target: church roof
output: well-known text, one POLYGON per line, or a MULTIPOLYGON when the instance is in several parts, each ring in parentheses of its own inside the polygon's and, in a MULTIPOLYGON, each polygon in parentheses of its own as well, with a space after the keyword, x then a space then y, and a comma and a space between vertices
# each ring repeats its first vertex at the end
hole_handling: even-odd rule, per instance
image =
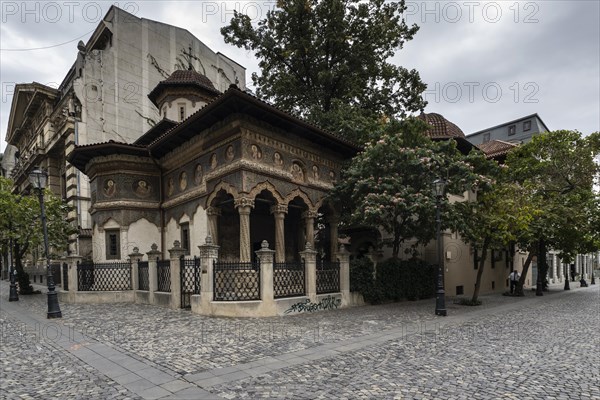
POLYGON ((156 124, 140 137, 132 144, 137 145, 141 145, 145 146, 149 144, 166 132, 171 129, 179 123, 172 120, 164 118, 156 124))
POLYGON ((493 140, 477 145, 480 150, 483 151, 487 158, 494 158, 498 157, 505 156, 509 151, 518 146, 518 144, 508 142, 500 140, 493 140))
POLYGON ((249 115, 284 130, 289 133, 298 135, 315 143, 332 148, 347 156, 352 156, 361 149, 355 144, 308 122, 303 119, 283 111, 270 104, 242 91, 235 85, 231 85, 229 89, 182 122, 159 137, 147 146, 153 156, 160 158, 203 130, 208 128, 233 113, 240 113, 249 115))
POLYGON ((210 93, 210 94, 217 95, 222 93, 216 89, 210 79, 196 71, 192 70, 176 70, 166 79, 158 83, 158 84, 148 95, 149 99, 157 106, 157 101, 161 93, 165 90, 171 87, 184 87, 201 89, 210 93))

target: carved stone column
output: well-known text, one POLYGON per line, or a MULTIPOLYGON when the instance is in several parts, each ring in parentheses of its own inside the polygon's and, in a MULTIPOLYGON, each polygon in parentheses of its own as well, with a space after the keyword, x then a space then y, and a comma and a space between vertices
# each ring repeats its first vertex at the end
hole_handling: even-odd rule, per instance
POLYGON ((181 264, 181 259, 184 257, 186 250, 181 247, 181 241, 175 240, 173 244, 173 248, 169 249, 170 257, 171 290, 171 309, 177 309, 181 308, 181 282, 180 278, 181 264))
POLYGON ((348 306, 350 303, 350 285, 349 264, 350 254, 342 243, 339 250, 336 255, 337 259, 340 263, 340 289, 342 296, 342 306, 348 306))
POLYGON ((311 244, 311 247, 315 248, 314 247, 314 222, 318 214, 314 211, 309 211, 303 212, 302 217, 303 217, 305 221, 306 233, 306 242, 311 244))
POLYGON ((207 207, 206 213, 207 211, 208 225, 208 235, 210 235, 212 239, 212 243, 217 246, 218 238, 218 220, 221 215, 221 211, 218 207, 207 207))
MULTIPOLYGON (((139 247, 134 247, 132 252, 129 256, 131 263, 132 267, 131 272, 131 289, 137 292, 139 284, 138 280, 139 276, 138 274, 139 262, 142 261, 143 254, 139 252, 139 247)), ((136 298, 134 298, 135 303, 136 298)))
POLYGON ((280 263, 285 262, 285 231, 284 224, 285 216, 288 212, 288 207, 289 206, 285 205, 278 204, 271 207, 270 212, 274 216, 275 228, 275 262, 280 263))
POLYGON ((338 227, 339 219, 335 216, 330 216, 327 221, 330 226, 330 241, 331 239, 330 248, 330 261, 336 261, 336 254, 338 251, 338 227))
POLYGON ((152 243, 150 251, 146 253, 148 258, 148 269, 149 291, 149 300, 150 304, 155 304, 155 297, 154 292, 158 291, 157 262, 160 257, 162 257, 162 252, 158 248, 157 243, 152 243))
POLYGON ((254 200, 244 197, 242 197, 234 200, 234 205, 237 209, 239 214, 240 228, 240 262, 250 262, 251 260, 250 216, 251 210, 254 206, 254 200))

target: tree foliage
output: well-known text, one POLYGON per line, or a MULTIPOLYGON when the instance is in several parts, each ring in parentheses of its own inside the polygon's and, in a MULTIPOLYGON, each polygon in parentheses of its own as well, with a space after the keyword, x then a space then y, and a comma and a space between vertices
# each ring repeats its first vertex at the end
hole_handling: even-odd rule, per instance
MULTIPOLYGON (((578 131, 559 130, 534 136, 531 141, 514 150, 508 157, 506 164, 511 178, 520 185, 531 206, 539 210, 529 225, 529 229, 522 232, 518 238, 519 246, 530 251, 532 255, 536 255, 541 244, 546 247, 559 251, 559 257, 565 262, 570 262, 577 253, 597 250, 600 225, 594 223, 600 214, 598 193, 593 190, 594 179, 598 176, 600 168, 594 160, 600 153, 600 133, 594 133, 584 138, 578 131)), ((528 258, 518 289, 522 294, 522 286, 531 257, 528 258)), ((543 277, 547 269, 543 262, 539 266, 543 277)))
MULTIPOLYGON (((471 166, 463 155, 456 149, 454 141, 434 142, 423 134, 429 126, 417 118, 409 118, 401 122, 392 121, 380 132, 373 133, 373 138, 366 145, 363 151, 352 160, 332 194, 334 201, 341 209, 347 223, 363 225, 384 230, 392 236, 393 257, 398 257, 400 246, 405 240, 414 238, 413 250, 420 244, 425 244, 435 237, 435 221, 436 199, 432 189, 432 182, 438 178, 447 178, 447 193, 461 194, 468 188, 475 186, 484 186, 489 183, 486 177, 474 173, 471 166)), ((443 220, 447 225, 454 213, 450 212, 451 206, 446 197, 442 197, 441 206, 445 213, 443 220)))
MULTIPOLYGON (((4 251, 10 251, 11 243, 13 259, 19 276, 20 289, 23 294, 32 289, 29 283, 29 279, 23 269, 23 258, 34 250, 41 246, 43 255, 43 230, 40 216, 41 212, 38 197, 34 195, 19 196, 11 192, 12 182, 6 178, 0 177, 0 242, 4 251)), ((66 221, 65 217, 68 211, 68 206, 59 198, 46 191, 45 200, 49 244, 51 253, 49 258, 54 258, 67 248, 69 235, 74 232, 73 227, 66 221)))
POLYGON ((421 95, 425 88, 417 71, 394 65, 387 61, 419 30, 416 25, 408 26, 402 17, 405 7, 404 1, 388 2, 381 0, 291 0, 278 3, 278 8, 268 12, 265 18, 254 27, 249 16, 236 12, 229 25, 221 29, 225 42, 254 52, 259 61, 261 73, 252 76, 257 96, 272 102, 281 109, 298 114, 328 130, 339 133, 352 140, 362 140, 362 134, 383 117, 404 117, 406 113, 421 110, 425 105, 421 95))

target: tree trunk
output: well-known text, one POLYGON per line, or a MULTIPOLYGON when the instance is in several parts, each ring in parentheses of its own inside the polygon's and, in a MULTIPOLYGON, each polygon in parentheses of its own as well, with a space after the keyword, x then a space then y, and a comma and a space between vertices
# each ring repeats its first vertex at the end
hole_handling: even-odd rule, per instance
POLYGON ((25 295, 34 293, 34 290, 31 284, 30 277, 24 270, 22 263, 22 259, 24 255, 27 250, 28 246, 24 246, 22 250, 17 242, 14 246, 13 256, 15 254, 15 261, 14 259, 15 266, 17 273, 17 278, 19 290, 19 294, 25 295))
POLYGON ((474 292, 471 300, 473 304, 477 304, 478 296, 480 291, 481 281, 482 276, 488 249, 489 241, 485 238, 482 249, 482 253, 481 258, 479 261, 479 267, 477 273, 476 282, 474 292))
POLYGON ((533 258, 533 257, 537 255, 535 250, 532 250, 538 247, 537 246, 533 246, 529 253, 522 271, 521 276, 517 284, 516 290, 515 293, 517 296, 524 296, 523 286, 525 281, 528 270, 533 258))

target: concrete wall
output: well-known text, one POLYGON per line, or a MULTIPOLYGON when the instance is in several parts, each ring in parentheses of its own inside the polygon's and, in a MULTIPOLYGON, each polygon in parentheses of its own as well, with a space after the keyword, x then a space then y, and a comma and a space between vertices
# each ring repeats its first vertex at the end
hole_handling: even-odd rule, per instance
POLYGON ((143 218, 129 225, 127 239, 128 237, 128 243, 126 244, 127 254, 131 254, 136 246, 142 254, 150 250, 150 246, 154 243, 159 244, 161 239, 160 228, 143 218))

